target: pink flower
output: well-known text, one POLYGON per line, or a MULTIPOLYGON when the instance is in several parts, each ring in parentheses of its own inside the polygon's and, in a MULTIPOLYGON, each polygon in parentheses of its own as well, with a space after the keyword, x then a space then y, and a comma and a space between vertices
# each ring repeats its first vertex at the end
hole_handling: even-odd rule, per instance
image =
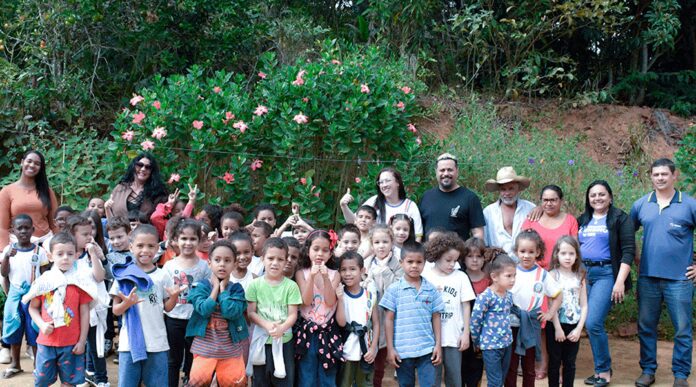
POLYGON ((144 98, 143 97, 139 95, 133 94, 133 96, 130 100, 130 104, 133 106, 137 105, 140 102, 144 100, 144 98))
POLYGON ((318 193, 320 192, 316 192, 315 194, 314 192, 314 196, 318 198, 320 194, 318 193))
POLYGON ((168 179, 168 184, 172 184, 175 182, 179 182, 180 180, 180 175, 176 173, 172 173, 170 176, 169 181, 168 179))
POLYGON ((254 171, 261 168, 262 167, 263 161, 258 159, 255 159, 252 163, 250 167, 252 171, 254 171))
POLYGON ((300 70, 296 76, 296 79, 291 83, 294 85, 299 86, 304 84, 305 82, 303 78, 306 73, 306 71, 304 70, 300 70))
POLYGON ((309 102, 309 98, 308 97, 304 97, 303 99, 302 97, 302 101, 306 103, 309 102))
POLYGON ((300 178, 300 182, 302 185, 306 185, 306 178, 302 177, 304 178, 300 178))
POLYGON ((156 127, 153 132, 151 136, 157 139, 160 140, 167 135, 167 132, 164 127, 156 127))
POLYGON ((422 145, 422 141, 420 136, 419 136, 417 137, 416 138, 416 142, 419 146, 422 145))
POLYGON ((331 62, 332 64, 337 65, 341 65, 341 62, 335 59, 332 59, 331 62))
POLYGON ((399 101, 396 105, 397 108, 403 110, 405 108, 405 104, 401 101, 399 101))
POLYGON ((145 118, 145 114, 141 112, 139 112, 135 114, 134 113, 132 123, 140 125, 142 120, 145 118))
POLYGON ((407 129, 411 132, 415 134, 417 133, 417 130, 415 126, 411 123, 410 123, 408 124, 407 125, 407 129))
POLYGON ((235 115, 230 112, 226 112, 225 115, 225 119, 222 119, 222 122, 227 125, 230 120, 235 118, 235 115))
POLYGON ((410 94, 412 90, 411 89, 411 88, 407 86, 404 86, 400 88, 405 94, 410 94))
POLYGON ((203 125, 204 125, 203 121, 195 120, 194 120, 192 124, 194 128, 199 130, 202 129, 203 125))
POLYGON ((260 116, 261 116, 267 113, 268 112, 268 108, 262 105, 258 105, 254 112, 255 115, 260 116))
POLYGON ((301 113, 296 115, 295 115, 293 119, 297 124, 306 124, 308 121, 308 117, 301 113))
POLYGON ((359 183, 357 184, 361 183, 361 179, 358 177, 355 178, 355 183, 359 183))
POLYGON ((155 148, 154 142, 153 142, 149 140, 146 140, 142 142, 140 144, 143 150, 151 150, 155 148))
POLYGON ((123 132, 121 136, 122 138, 123 139, 127 141, 132 141, 132 140, 134 137, 134 131, 131 130, 123 132))
POLYGON ((230 184, 235 181, 235 179, 234 174, 230 174, 229 172, 225 172, 224 176, 221 178, 228 184, 230 184))
POLYGON ((152 105, 155 109, 159 110, 161 108, 161 104, 160 101, 157 100, 153 102, 152 105))
POLYGON ((239 121, 233 124, 233 128, 240 130, 241 133, 243 133, 247 130, 248 126, 243 122, 245 121, 239 121))
POLYGON ((221 88, 217 86, 216 85, 213 89, 213 92, 216 93, 216 94, 221 92, 221 88))
POLYGON ((267 76, 268 75, 263 72, 259 72, 257 75, 262 79, 266 79, 267 76))
POLYGON ((310 192, 313 192, 316 187, 316 185, 313 185, 310 190, 310 192))
POLYGON ((365 93, 366 94, 370 93, 370 90, 367 84, 361 84, 361 88, 360 89, 361 93, 365 93))

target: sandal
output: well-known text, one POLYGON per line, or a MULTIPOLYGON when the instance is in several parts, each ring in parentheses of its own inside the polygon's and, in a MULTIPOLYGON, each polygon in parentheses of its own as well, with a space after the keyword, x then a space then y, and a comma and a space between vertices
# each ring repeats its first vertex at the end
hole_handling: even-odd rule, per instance
POLYGON ((23 371, 22 369, 12 368, 7 368, 3 373, 3 379, 9 379, 21 373, 23 373, 23 371))

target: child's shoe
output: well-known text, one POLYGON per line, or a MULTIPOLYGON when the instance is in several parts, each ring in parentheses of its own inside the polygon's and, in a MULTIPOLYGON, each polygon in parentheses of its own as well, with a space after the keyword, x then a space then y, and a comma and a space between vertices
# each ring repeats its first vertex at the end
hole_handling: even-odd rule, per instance
POLYGON ((2 348, 0 351, 0 364, 10 364, 11 362, 11 354, 9 349, 7 348, 2 348))

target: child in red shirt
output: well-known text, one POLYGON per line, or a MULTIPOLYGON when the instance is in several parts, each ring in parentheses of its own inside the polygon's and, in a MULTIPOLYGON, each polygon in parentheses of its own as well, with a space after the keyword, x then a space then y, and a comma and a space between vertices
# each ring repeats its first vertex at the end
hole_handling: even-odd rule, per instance
MULTIPOLYGON (((63 385, 79 385, 85 382, 85 348, 89 327, 89 304, 93 299, 80 287, 67 281, 67 285, 59 286, 47 291, 29 292, 35 295, 31 300, 29 312, 34 322, 40 330, 37 340, 38 347, 34 374, 36 386, 48 386, 55 383, 58 374, 63 385)), ((70 234, 61 232, 52 238, 50 245, 53 264, 52 271, 58 270, 67 278, 65 273, 75 269, 76 253, 76 242, 70 234)), ((61 274, 48 271, 43 274, 61 279, 61 274)))

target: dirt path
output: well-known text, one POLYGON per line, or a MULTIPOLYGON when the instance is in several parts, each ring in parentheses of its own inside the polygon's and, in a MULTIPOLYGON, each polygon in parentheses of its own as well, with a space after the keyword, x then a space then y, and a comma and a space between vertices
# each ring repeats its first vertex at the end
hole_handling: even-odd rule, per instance
MULTIPOLYGON (((613 361, 614 377, 611 386, 633 386, 634 379, 640 375, 640 369, 638 365, 639 351, 639 345, 637 340, 630 340, 612 339, 610 345, 613 361)), ((658 359, 657 382, 654 386, 671 386, 673 381, 671 367, 672 342, 660 341, 658 345, 658 359)), ((580 351, 576 365, 577 369, 575 386, 583 386, 583 379, 592 373, 592 356, 588 341, 584 338, 581 343, 580 351)), ((0 379, 0 386, 13 387, 22 387, 34 385, 30 370, 32 366, 29 358, 23 356, 22 365, 25 373, 8 380, 0 379)), ((112 386, 117 386, 117 380, 118 366, 113 363, 111 357, 107 361, 109 378, 112 386)), ((385 385, 389 387, 397 386, 396 382, 392 377, 388 376, 385 379, 385 385)), ((544 380, 536 384, 543 387, 548 383, 544 380)), ((393 375, 393 370, 389 369, 385 375, 393 375)), ((0 369, 4 369, 5 365, 0 365, 0 369)), ((57 382, 55 386, 60 386, 57 382)))

